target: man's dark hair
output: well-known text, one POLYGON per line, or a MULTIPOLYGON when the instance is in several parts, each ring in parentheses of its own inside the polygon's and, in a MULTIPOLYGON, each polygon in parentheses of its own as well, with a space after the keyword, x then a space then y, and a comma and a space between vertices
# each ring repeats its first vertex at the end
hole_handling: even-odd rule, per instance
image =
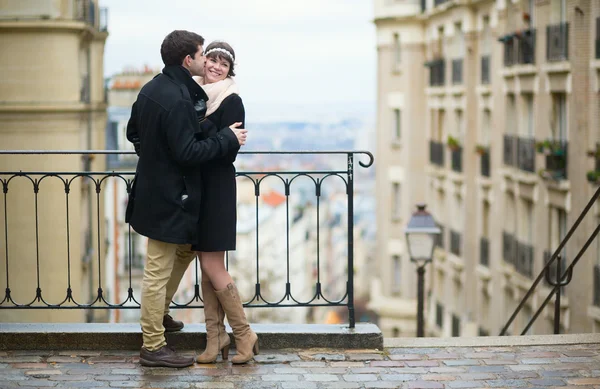
POLYGON ((161 55, 163 62, 166 66, 173 65, 182 65, 184 58, 188 55, 194 57, 198 50, 198 46, 204 44, 204 38, 198 34, 184 30, 175 30, 166 36, 161 45, 161 55))

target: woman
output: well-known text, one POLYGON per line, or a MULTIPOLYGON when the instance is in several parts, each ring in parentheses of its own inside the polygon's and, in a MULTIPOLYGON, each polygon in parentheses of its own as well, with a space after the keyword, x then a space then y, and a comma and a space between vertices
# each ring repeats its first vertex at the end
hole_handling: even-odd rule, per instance
MULTIPOLYGON (((225 314, 233 331, 238 354, 231 359, 234 364, 247 363, 258 351, 258 338, 247 322, 238 291, 224 264, 225 251, 235 250, 236 238, 236 187, 234 163, 238 149, 223 158, 207 163, 201 169, 203 189, 199 222, 199 242, 191 248, 197 252, 201 262, 202 276, 202 288, 207 334, 207 345, 205 351, 197 357, 197 363, 213 363, 222 350, 223 360, 227 360, 230 340, 223 323, 225 314)), ((206 118, 200 123, 203 137, 213 136, 225 123, 231 124, 245 121, 244 107, 233 78, 234 74, 235 53, 229 44, 222 42, 213 42, 207 46, 205 51, 206 61, 204 78, 196 79, 208 95, 206 118)))

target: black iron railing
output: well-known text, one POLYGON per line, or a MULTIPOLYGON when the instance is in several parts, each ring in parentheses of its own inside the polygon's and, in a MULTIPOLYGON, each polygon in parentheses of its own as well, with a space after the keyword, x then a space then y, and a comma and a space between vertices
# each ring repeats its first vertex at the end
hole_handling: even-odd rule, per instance
POLYGON ((451 167, 453 171, 460 173, 463 171, 462 164, 462 152, 463 150, 461 146, 451 149, 451 167))
POLYGON ((535 64, 536 29, 527 29, 529 30, 520 31, 508 34, 500 38, 500 40, 504 45, 504 66, 509 67, 518 64, 535 64))
POLYGON ((485 237, 481 237, 480 240, 480 258, 479 262, 482 266, 489 267, 489 239, 485 237))
POLYGON ((450 230, 450 252, 453 254, 457 256, 461 256, 461 252, 462 238, 461 233, 458 232, 451 229, 450 230))
POLYGON ((522 335, 526 334, 550 301, 555 295, 554 308, 554 334, 560 333, 561 325, 561 297, 563 288, 567 286, 571 281, 573 276, 573 270, 583 255, 595 239, 600 231, 600 223, 593 231, 568 266, 561 259, 566 245, 592 207, 594 206, 600 197, 600 187, 598 187, 595 192, 565 236, 547 261, 529 289, 502 329, 499 335, 506 335, 508 330, 513 323, 516 317, 523 308, 534 293, 539 283, 544 279, 552 288, 546 298, 540 303, 536 303, 537 309, 521 333, 522 335), (555 278, 551 278, 551 269, 554 265, 556 268, 555 278))
POLYGON ((430 72, 429 85, 432 86, 441 86, 445 85, 445 59, 437 59, 426 63, 426 66, 429 67, 430 72))
POLYGON ((531 172, 535 172, 535 155, 536 157, 535 139, 531 138, 525 138, 519 137, 517 140, 517 167, 524 171, 531 172))
POLYGON ((460 317, 456 314, 452 314, 452 324, 451 328, 452 336, 455 337, 460 337, 461 323, 460 317))
POLYGON ((489 84, 491 79, 490 78, 490 55, 486 55, 481 57, 481 84, 489 84))
POLYGON ((432 140, 430 140, 430 163, 438 166, 443 167, 444 165, 444 145, 443 143, 432 140))
POLYGON ((450 0, 434 0, 434 6, 438 6, 449 1, 450 0))
POLYGON ((552 178, 557 179, 567 179, 568 149, 568 141, 552 141, 550 149, 545 151, 545 166, 546 164, 545 170, 552 178))
POLYGON ((598 18, 596 18, 596 27, 595 46, 595 57, 596 59, 600 59, 600 17, 598 18))
POLYGON ((512 234, 505 231, 503 231, 502 248, 503 246, 503 259, 505 263, 511 264, 515 264, 517 259, 516 260, 517 249, 516 240, 512 234))
MULTIPOLYGON (((132 255, 131 226, 123 226, 125 249, 121 263, 128 262, 128 295, 122 302, 117 294, 109 299, 103 264, 106 258, 101 248, 107 238, 104 231, 105 215, 101 205, 107 193, 117 193, 119 185, 123 188, 122 198, 126 199, 132 187, 135 171, 91 171, 89 162, 95 155, 134 154, 130 152, 98 150, 92 151, 0 151, 0 157, 17 156, 24 158, 40 155, 47 159, 37 159, 46 162, 50 155, 57 155, 84 167, 81 172, 77 166, 71 171, 44 170, 45 165, 40 162, 38 171, 0 171, 0 184, 3 190, 4 236, 0 237, 4 249, 0 256, 0 273, 5 283, 0 309, 139 309, 140 294, 131 283, 131 272, 135 259, 132 255), (62 277, 49 280, 42 270, 48 267, 42 235, 49 228, 65 230, 64 241, 52 241, 52 247, 59 245, 65 248, 65 256, 52 265, 63 263, 62 277), (23 236, 23 225, 28 223, 35 227, 30 244, 33 249, 31 258, 14 257, 15 236, 23 236), (12 275, 23 272, 24 260, 34 264, 30 279, 32 288, 27 296, 19 295, 11 289, 16 281, 12 275), (90 296, 82 295, 80 272, 73 273, 73 269, 83 263, 89 264, 96 274, 89 272, 91 302, 82 302, 90 296), (80 213, 83 195, 90 200, 88 210, 80 213), (18 211, 26 208, 32 211, 26 215, 18 211), (51 298, 61 291, 65 291, 59 299, 51 298), (48 198, 54 198, 59 204, 50 204, 48 198), (58 221, 50 227, 49 218, 58 221), (79 161, 79 156, 83 157, 85 164, 79 161), (79 241, 84 247, 80 251, 79 241), (53 287, 48 291, 50 281, 53 287)), ((256 205, 254 225, 256 238, 255 257, 254 294, 245 307, 293 307, 344 306, 348 308, 350 327, 354 327, 354 259, 353 255, 354 199, 354 170, 355 158, 367 155, 367 163, 357 161, 361 167, 370 167, 373 162, 372 154, 365 151, 327 151, 265 152, 240 152, 244 154, 294 155, 299 154, 340 155, 344 160, 345 168, 339 170, 289 171, 237 171, 238 179, 249 182, 253 188, 256 205), (286 269, 279 296, 265 296, 260 287, 270 282, 261 270, 259 235, 262 219, 259 213, 259 198, 265 179, 280 183, 287 225, 281 230, 280 239, 285 242, 286 256, 281 259, 280 266, 286 269), (305 196, 312 192, 313 199, 309 201, 315 208, 314 228, 316 239, 315 257, 310 259, 313 267, 312 297, 302 300, 292 292, 293 281, 290 277, 290 225, 297 209, 290 206, 290 198, 305 196), (320 194, 330 192, 335 184, 346 193, 347 211, 336 224, 345 232, 347 258, 333 264, 334 258, 328 258, 320 247, 319 234, 322 223, 321 203, 329 201, 320 194), (334 267, 346 267, 346 286, 339 296, 326 295, 331 280, 324 280, 327 269, 334 267)), ((173 302, 171 308, 202 308, 198 269, 196 262, 194 293, 186 302, 173 302)), ((294 291, 305 290, 306 284, 294 285, 294 291)))
POLYGON ((533 268, 534 248, 529 244, 520 242, 517 239, 516 244, 516 260, 514 264, 517 272, 526 277, 531 278, 533 275, 533 268))
POLYGON ((94 27, 96 23, 96 11, 94 2, 91 0, 75 0, 74 6, 75 14, 75 19, 86 23, 94 27))
POLYGON ((569 28, 569 23, 559 23, 561 24, 547 26, 547 59, 549 62, 568 60, 569 28))
POLYGON ((436 313, 435 317, 436 325, 439 329, 442 329, 443 327, 444 311, 444 307, 440 302, 436 302, 436 313))
POLYGON ((461 58, 457 59, 453 59, 452 62, 452 83, 455 84, 462 84, 463 82, 463 60, 464 59, 461 58))
POLYGON ((593 290, 594 290, 593 297, 593 303, 596 307, 600 307, 600 264, 598 264, 594 266, 593 290))
POLYGON ((480 155, 480 161, 481 175, 485 177, 490 177, 491 170, 490 165, 490 152, 488 147, 488 150, 487 150, 480 155))
POLYGON ((517 148, 517 137, 513 135, 505 134, 503 138, 503 160, 505 165, 512 166, 517 166, 517 156, 516 152, 517 148))
MULTIPOLYGON (((551 287, 553 282, 557 279, 558 273, 558 265, 562 269, 566 269, 567 262, 566 257, 563 252, 560 256, 560 260, 557 260, 554 266, 549 267, 548 272, 548 276, 544 280, 544 285, 551 287)), ((549 262, 552 256, 552 252, 546 249, 543 254, 543 264, 545 265, 549 262)), ((565 295, 565 289, 564 286, 561 290, 561 294, 565 295)))

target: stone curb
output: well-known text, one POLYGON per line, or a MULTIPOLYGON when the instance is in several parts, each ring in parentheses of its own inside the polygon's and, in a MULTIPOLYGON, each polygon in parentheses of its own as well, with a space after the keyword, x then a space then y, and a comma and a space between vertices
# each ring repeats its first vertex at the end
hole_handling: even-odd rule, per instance
MULTIPOLYGON (((139 324, 111 323, 89 323, 85 324, 63 323, 0 323, 0 350, 55 350, 59 349, 92 350, 139 350, 142 344, 142 336, 139 324)), ((360 323, 352 330, 345 325, 289 324, 250 324, 259 336, 259 344, 262 349, 281 349, 294 348, 298 349, 315 348, 350 349, 383 349, 383 336, 379 328, 374 324, 360 323)), ((205 348, 206 333, 204 324, 187 324, 181 332, 167 334, 168 343, 178 349, 205 348)), ((229 334, 232 330, 227 327, 229 334)))

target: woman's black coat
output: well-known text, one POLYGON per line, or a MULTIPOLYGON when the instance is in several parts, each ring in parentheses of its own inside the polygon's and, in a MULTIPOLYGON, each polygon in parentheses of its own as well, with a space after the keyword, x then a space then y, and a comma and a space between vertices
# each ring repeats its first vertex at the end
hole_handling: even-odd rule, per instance
MULTIPOLYGON (((202 199, 198 227, 198 244, 191 247, 196 250, 207 252, 235 250, 236 244, 236 171, 233 164, 239 150, 239 146, 232 150, 224 157, 203 164, 200 170, 202 185, 202 199)), ((217 110, 211 114, 201 123, 202 137, 210 137, 220 133, 219 129, 226 128, 236 122, 245 122, 245 112, 242 100, 236 93, 225 98, 217 110)))

